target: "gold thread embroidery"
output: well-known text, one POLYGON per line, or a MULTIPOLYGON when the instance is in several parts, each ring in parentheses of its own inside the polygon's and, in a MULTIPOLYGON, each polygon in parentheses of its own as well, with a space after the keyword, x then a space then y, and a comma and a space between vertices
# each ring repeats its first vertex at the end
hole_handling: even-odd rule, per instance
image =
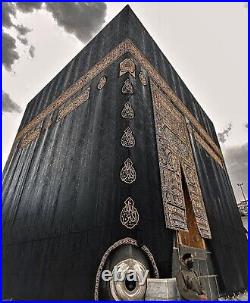
POLYGON ((147 79, 147 78, 144 72, 141 71, 139 74, 139 78, 141 83, 142 83, 143 86, 146 86, 148 82, 147 79))
POLYGON ((124 85, 122 87, 122 93, 125 94, 133 94, 133 86, 130 80, 128 78, 124 83, 124 85))
POLYGON ((74 99, 67 105, 61 109, 60 109, 58 114, 57 121, 61 120, 62 119, 74 110, 79 107, 82 103, 86 102, 89 98, 90 90, 90 88, 87 88, 84 92, 74 99))
POLYGON ((166 210, 168 221, 169 226, 171 226, 171 229, 177 230, 181 230, 188 231, 187 225, 186 222, 186 214, 184 210, 174 206, 170 204, 169 203, 166 207, 166 210))
POLYGON ((163 78, 159 74, 156 69, 152 66, 146 58, 136 46, 128 39, 127 39, 122 42, 97 63, 85 74, 81 77, 71 86, 65 91, 53 102, 49 106, 43 110, 35 117, 17 134, 16 139, 17 140, 24 136, 27 132, 33 128, 40 122, 50 113, 57 109, 80 89, 93 79, 96 76, 107 67, 125 53, 128 52, 140 63, 154 81, 160 88, 163 92, 167 94, 173 104, 179 109, 182 114, 186 116, 193 125, 195 129, 203 139, 211 148, 216 155, 224 162, 222 154, 220 149, 217 145, 211 138, 205 130, 183 103, 175 94, 163 78))
POLYGON ((224 162, 210 146, 194 129, 193 131, 194 137, 197 143, 198 142, 200 144, 203 149, 205 149, 208 154, 217 162, 223 167, 223 164, 224 162))
POLYGON ((22 148, 22 149, 28 146, 31 142, 35 140, 39 137, 41 130, 41 128, 37 129, 32 130, 26 134, 26 135, 20 142, 20 148, 22 148))
POLYGON ((124 164, 120 172, 120 177, 121 181, 126 182, 124 183, 132 184, 136 179, 136 172, 133 166, 133 163, 131 159, 129 157, 124 163, 124 164))
POLYGON ((220 149, 213 141, 201 125, 187 108, 184 104, 176 95, 167 83, 159 74, 156 69, 152 66, 146 58, 135 45, 131 42, 128 45, 128 50, 143 67, 161 90, 165 93, 180 111, 183 114, 190 120, 200 134, 206 138, 206 139, 209 143, 216 151, 220 156, 222 154, 220 149))
POLYGON ((132 107, 129 102, 126 102, 124 105, 124 106, 121 112, 121 116, 125 119, 133 119, 135 116, 134 111, 132 107))
POLYGON ((97 85, 98 90, 100 90, 106 85, 107 81, 107 77, 106 76, 102 76, 99 81, 97 85))
POLYGON ((46 130, 51 127, 52 123, 53 123, 52 118, 53 117, 49 116, 44 120, 43 129, 44 130, 46 130))
POLYGON ((96 76, 113 62, 117 60, 120 56, 127 52, 129 41, 130 40, 126 40, 122 42, 97 63, 85 74, 81 77, 73 84, 67 89, 54 101, 46 108, 43 110, 26 125, 16 136, 16 140, 18 140, 26 133, 33 128, 40 122, 50 113, 57 109, 72 96, 80 89, 85 86, 96 76))
POLYGON ((185 205, 181 181, 181 167, 187 183, 187 186, 194 211, 198 228, 202 237, 207 238, 211 238, 211 234, 206 214, 204 203, 202 196, 195 164, 193 157, 191 145, 189 139, 185 118, 174 106, 165 94, 152 82, 151 85, 156 131, 157 146, 158 150, 162 190, 162 196, 165 214, 166 226, 172 229, 186 229, 187 225, 185 211, 185 205), (203 218, 202 224, 198 217, 203 218))
POLYGON ((123 136, 121 138, 121 145, 128 148, 131 148, 135 146, 135 139, 133 135, 133 133, 130 127, 127 127, 124 132, 123 136))
POLYGON ((131 74, 135 79, 135 69, 136 69, 134 61, 130 58, 127 58, 123 60, 120 64, 120 71, 119 76, 123 76, 122 75, 127 73, 131 74))
POLYGON ((126 228, 131 229, 132 229, 138 224, 139 220, 139 214, 136 208, 135 208, 133 199, 130 197, 124 201, 124 206, 121 211, 120 216, 120 220, 123 226, 124 225, 126 228))

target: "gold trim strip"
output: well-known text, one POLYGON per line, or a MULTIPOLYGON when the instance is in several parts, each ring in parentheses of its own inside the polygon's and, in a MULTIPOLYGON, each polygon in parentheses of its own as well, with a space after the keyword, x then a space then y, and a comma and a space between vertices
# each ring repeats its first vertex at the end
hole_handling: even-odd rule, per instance
POLYGON ((130 52, 135 58, 143 67, 147 71, 150 76, 157 84, 158 87, 170 97, 172 103, 179 109, 182 114, 187 117, 196 129, 196 130, 207 142, 218 156, 223 159, 223 157, 220 148, 216 145, 212 139, 201 125, 187 108, 182 101, 178 98, 170 87, 165 80, 161 77, 157 71, 140 51, 133 43, 131 40, 127 39, 122 42, 116 47, 112 50, 101 60, 96 64, 84 75, 71 86, 64 92, 53 102, 49 106, 43 110, 24 127, 16 136, 16 140, 18 140, 39 123, 50 113, 57 109, 80 89, 85 86, 95 77, 125 53, 130 52))
POLYGON ((170 98, 172 103, 178 108, 183 115, 187 117, 190 121, 197 129, 197 131, 201 133, 201 134, 209 143, 216 151, 218 154, 222 156, 222 154, 220 148, 216 145, 212 139, 204 129, 202 126, 187 108, 182 101, 178 98, 174 92, 167 83, 159 74, 156 69, 152 66, 146 58, 135 46, 132 42, 130 43, 129 44, 129 49, 128 49, 131 53, 138 61, 149 74, 160 89, 170 98))
POLYGON ((102 71, 106 68, 113 62, 126 52, 128 48, 127 43, 128 45, 128 40, 125 40, 110 52, 100 61, 95 65, 84 75, 71 86, 64 92, 53 102, 49 106, 43 110, 34 118, 17 134, 16 139, 19 139, 26 133, 39 123, 50 113, 57 109, 80 89, 86 85, 95 77, 102 71))
POLYGON ((21 141, 19 146, 23 149, 24 148, 29 145, 32 141, 36 140, 40 135, 41 131, 40 127, 39 129, 37 129, 33 130, 28 133, 27 134, 21 141))
POLYGON ((220 158, 201 136, 194 130, 193 131, 194 137, 197 143, 198 142, 200 144, 203 149, 205 149, 208 154, 218 163, 223 167, 224 160, 220 158))
POLYGON ((73 111, 83 103, 87 101, 89 98, 90 88, 88 88, 80 95, 74 99, 65 107, 59 110, 57 121, 61 120, 62 119, 67 116, 67 115, 73 111))

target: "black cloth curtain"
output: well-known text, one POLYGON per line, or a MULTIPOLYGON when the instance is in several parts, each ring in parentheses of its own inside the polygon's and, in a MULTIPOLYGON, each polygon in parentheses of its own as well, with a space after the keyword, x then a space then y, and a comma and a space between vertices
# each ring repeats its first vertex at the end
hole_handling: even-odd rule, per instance
POLYGON ((213 254, 216 270, 219 275, 219 279, 221 290, 227 295, 231 295, 247 289, 248 253, 247 240, 232 188, 227 171, 211 158, 203 148, 198 143, 194 142, 194 154, 201 187, 207 213, 212 235, 212 239, 207 242, 213 254))

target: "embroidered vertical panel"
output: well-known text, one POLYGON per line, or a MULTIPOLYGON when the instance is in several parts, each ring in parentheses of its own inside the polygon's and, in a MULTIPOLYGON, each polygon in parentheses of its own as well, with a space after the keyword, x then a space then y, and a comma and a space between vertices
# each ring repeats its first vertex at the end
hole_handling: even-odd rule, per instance
POLYGON ((174 106, 169 99, 167 95, 163 94, 157 86, 151 80, 151 86, 156 132, 156 136, 158 152, 159 162, 161 181, 162 195, 165 219, 167 228, 178 230, 187 230, 187 225, 185 203, 182 186, 181 173, 182 168, 187 184, 187 186, 199 231, 203 238, 211 238, 211 234, 197 174, 195 163, 194 161, 185 118, 174 106))

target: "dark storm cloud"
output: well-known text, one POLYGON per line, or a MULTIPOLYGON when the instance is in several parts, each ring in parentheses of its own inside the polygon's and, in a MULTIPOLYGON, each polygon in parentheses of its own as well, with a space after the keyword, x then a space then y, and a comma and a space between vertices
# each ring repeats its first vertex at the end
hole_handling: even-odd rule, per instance
POLYGON ((232 123, 229 123, 228 127, 222 132, 220 133, 218 133, 218 138, 221 143, 225 143, 230 132, 232 128, 232 123))
MULTIPOLYGON (((25 36, 27 33, 31 31, 31 30, 23 25, 19 25, 13 24, 12 19, 11 21, 11 16, 16 16, 16 8, 13 3, 2 3, 2 26, 6 28, 10 28, 13 27, 17 30, 18 34, 17 38, 22 44, 26 45, 28 44, 28 40, 25 36)), ((5 32, 3 32, 2 37, 2 63, 5 68, 9 71, 11 70, 13 63, 14 65, 15 60, 19 59, 20 57, 17 51, 16 44, 16 39, 5 32)))
POLYGON ((35 47, 32 45, 31 44, 29 51, 30 56, 33 58, 34 58, 35 52, 35 47))
POLYGON ((244 191, 246 195, 248 188, 248 145, 246 142, 244 145, 227 148, 224 153, 225 161, 227 166, 228 172, 230 176, 231 182, 238 201, 237 200, 238 203, 240 199, 243 199, 242 195, 237 185, 237 183, 239 183, 243 182, 244 186, 244 191))
POLYGON ((37 10, 41 8, 43 3, 44 2, 20 2, 16 3, 16 5, 17 9, 24 13, 34 12, 32 11, 37 10))
POLYGON ((4 112, 8 112, 12 113, 13 112, 21 113, 22 110, 20 106, 13 101, 7 93, 3 92, 2 93, 2 111, 4 112))
POLYGON ((47 10, 51 12, 54 18, 58 25, 64 28, 66 32, 74 34, 77 38, 83 42, 87 42, 97 31, 105 21, 106 11, 107 8, 105 3, 101 3, 69 2, 62 3, 46 3, 47 10))
MULTIPOLYGON (((16 9, 24 13, 30 13, 35 10, 39 10, 43 7, 52 14, 53 17, 59 26, 63 27, 66 32, 73 34, 82 42, 86 42, 90 40, 94 33, 96 33, 101 26, 105 22, 106 10, 107 8, 105 3, 71 2, 56 3, 36 2, 19 2, 15 3, 3 3, 2 15, 3 23, 3 27, 8 28, 14 27, 18 33, 17 38, 23 45, 29 45, 26 36, 31 30, 23 25, 17 25, 12 23, 11 16, 16 16, 16 9)), ((7 70, 11 70, 11 67, 15 60, 19 59, 19 55, 16 49, 16 43, 15 39, 5 32, 3 39, 3 64, 7 70)), ((34 46, 30 46, 29 53, 32 58, 34 57, 34 46)))
POLYGON ((11 69, 11 67, 15 60, 19 59, 19 55, 17 51, 16 50, 16 42, 14 38, 12 37, 7 33, 3 32, 2 35, 2 63, 6 69, 10 71, 11 69))
POLYGON ((22 25, 13 25, 16 29, 18 33, 17 39, 24 45, 28 45, 28 39, 24 36, 32 30, 30 29, 29 28, 22 25))
POLYGON ((7 27, 5 28, 10 28, 13 24, 11 20, 11 15, 15 16, 16 15, 16 11, 14 5, 12 3, 8 3, 4 2, 2 4, 2 26, 7 27))
POLYGON ((18 40, 24 45, 28 45, 28 41, 27 38, 19 36, 17 36, 18 40))
POLYGON ((32 31, 32 30, 27 27, 26 27, 22 25, 14 25, 15 29, 17 30, 19 35, 25 36, 26 34, 32 31))

